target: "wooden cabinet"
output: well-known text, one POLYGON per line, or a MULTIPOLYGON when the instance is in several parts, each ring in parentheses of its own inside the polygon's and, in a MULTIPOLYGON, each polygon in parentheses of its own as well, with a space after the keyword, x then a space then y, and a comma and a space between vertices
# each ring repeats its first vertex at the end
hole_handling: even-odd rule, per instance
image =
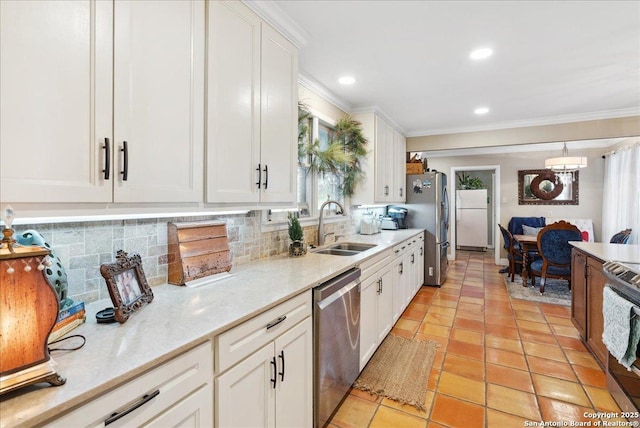
POLYGON ((275 427, 282 426, 309 427, 313 422, 313 392, 312 387, 313 371, 311 305, 311 292, 296 297, 216 337, 217 344, 216 365, 222 373, 215 379, 216 415, 216 427, 237 426, 275 427))
POLYGON ((393 323, 393 317, 392 276, 390 264, 392 252, 388 250, 370 260, 365 261, 360 267, 362 271, 361 282, 360 327, 360 370, 363 369, 382 341, 391 330, 393 323))
POLYGON ((296 200, 296 180, 297 68, 297 50, 293 45, 240 2, 212 1, 209 6, 208 61, 207 173, 207 203, 249 203, 294 204, 296 200))
POLYGON ((587 330, 587 299, 586 260, 587 258, 585 254, 573 248, 572 253, 571 286, 571 296, 572 294, 571 306, 572 322, 578 331, 581 337, 586 338, 587 330))
POLYGON ((608 351, 602 340, 602 334, 604 330, 604 323, 602 311, 603 299, 603 290, 606 283, 606 279, 602 271, 603 262, 588 256, 587 261, 587 343, 589 347, 604 368, 607 365, 608 351))
POLYGON ((2 159, 13 159, 3 164, 0 190, 3 202, 70 203, 104 202, 197 202, 202 200, 203 167, 204 61, 205 23, 204 0, 130 2, 117 0, 113 2, 76 1, 72 2, 1 2, 1 112, 0 149, 2 159))
POLYGON ((602 335, 604 328, 604 322, 602 313, 603 295, 603 290, 607 280, 602 272, 603 261, 574 248, 572 252, 572 321, 590 350, 604 368, 607 364, 608 352, 602 340, 602 335))
POLYGON ((211 342, 207 342, 110 391, 98 398, 55 420, 46 426, 52 427, 103 426, 108 423, 115 427, 137 426, 164 427, 168 426, 199 427, 213 426, 213 355, 211 342))
POLYGON ((366 179, 356 187, 352 200, 353 205, 364 205, 378 203, 395 203, 404 202, 406 197, 405 181, 406 161, 406 141, 404 137, 381 117, 373 113, 362 113, 354 115, 354 118, 362 123, 362 130, 369 143, 368 148, 369 152, 366 158, 362 163, 362 167, 366 174, 366 179))

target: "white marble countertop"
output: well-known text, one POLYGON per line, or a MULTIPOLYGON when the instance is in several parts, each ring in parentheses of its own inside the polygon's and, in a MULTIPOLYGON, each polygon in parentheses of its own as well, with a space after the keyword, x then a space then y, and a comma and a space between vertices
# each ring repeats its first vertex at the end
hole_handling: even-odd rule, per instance
POLYGON ((640 263, 640 245, 619 244, 588 242, 568 242, 574 247, 604 262, 609 261, 615 261, 631 263, 640 263))
POLYGON ((110 300, 87 304, 87 322, 72 332, 86 336, 86 345, 75 352, 52 352, 59 374, 67 379, 66 384, 56 387, 40 384, 0 396, 0 426, 5 427, 38 425, 99 396, 106 391, 168 360, 230 328, 300 293, 305 292, 390 247, 421 232, 418 228, 383 232, 375 235, 352 235, 342 241, 372 243, 378 246, 354 256, 321 255, 310 252, 305 257, 292 258, 285 256, 267 259, 232 269, 233 276, 210 285, 194 288, 165 285, 153 287, 154 301, 137 311, 125 324, 96 324, 95 317, 96 312, 112 305, 110 300))

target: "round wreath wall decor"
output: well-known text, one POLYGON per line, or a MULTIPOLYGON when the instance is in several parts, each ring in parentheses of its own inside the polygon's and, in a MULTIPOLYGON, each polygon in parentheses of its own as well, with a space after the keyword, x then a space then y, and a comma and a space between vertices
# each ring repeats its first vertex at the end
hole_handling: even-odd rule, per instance
POLYGON ((530 183, 530 191, 538 198, 544 200, 553 200, 563 192, 564 185, 556 174, 550 171, 546 171, 538 174, 530 183), (546 189, 544 183, 546 180, 553 187, 549 190, 546 189))

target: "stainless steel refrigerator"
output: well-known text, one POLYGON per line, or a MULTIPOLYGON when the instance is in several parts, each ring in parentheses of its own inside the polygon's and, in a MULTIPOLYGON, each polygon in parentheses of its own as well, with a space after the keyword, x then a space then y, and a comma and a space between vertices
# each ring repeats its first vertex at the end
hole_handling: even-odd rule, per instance
POLYGON ((425 266, 424 285, 439 286, 446 280, 448 263, 447 259, 449 218, 449 201, 447 191, 447 175, 441 172, 428 172, 420 175, 407 175, 407 187, 406 208, 408 208, 407 219, 407 227, 425 229, 425 266))

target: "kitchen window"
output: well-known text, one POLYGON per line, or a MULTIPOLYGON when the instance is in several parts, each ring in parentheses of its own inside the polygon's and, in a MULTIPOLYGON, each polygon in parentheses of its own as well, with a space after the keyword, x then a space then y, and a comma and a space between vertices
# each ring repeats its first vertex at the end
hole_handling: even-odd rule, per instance
MULTIPOLYGON (((299 155, 297 171, 297 211, 302 223, 305 224, 305 219, 313 220, 310 224, 317 222, 319 206, 327 200, 336 200, 344 206, 344 197, 342 193, 343 176, 329 172, 322 173, 311 170, 309 158, 299 155)), ((326 150, 333 137, 335 121, 314 113, 308 120, 307 132, 303 138, 313 141, 318 141, 320 150, 326 150)), ((286 223, 287 215, 293 210, 268 210, 264 217, 263 224, 269 224, 286 223)), ((325 220, 337 215, 335 204, 331 204, 325 208, 325 220)))

